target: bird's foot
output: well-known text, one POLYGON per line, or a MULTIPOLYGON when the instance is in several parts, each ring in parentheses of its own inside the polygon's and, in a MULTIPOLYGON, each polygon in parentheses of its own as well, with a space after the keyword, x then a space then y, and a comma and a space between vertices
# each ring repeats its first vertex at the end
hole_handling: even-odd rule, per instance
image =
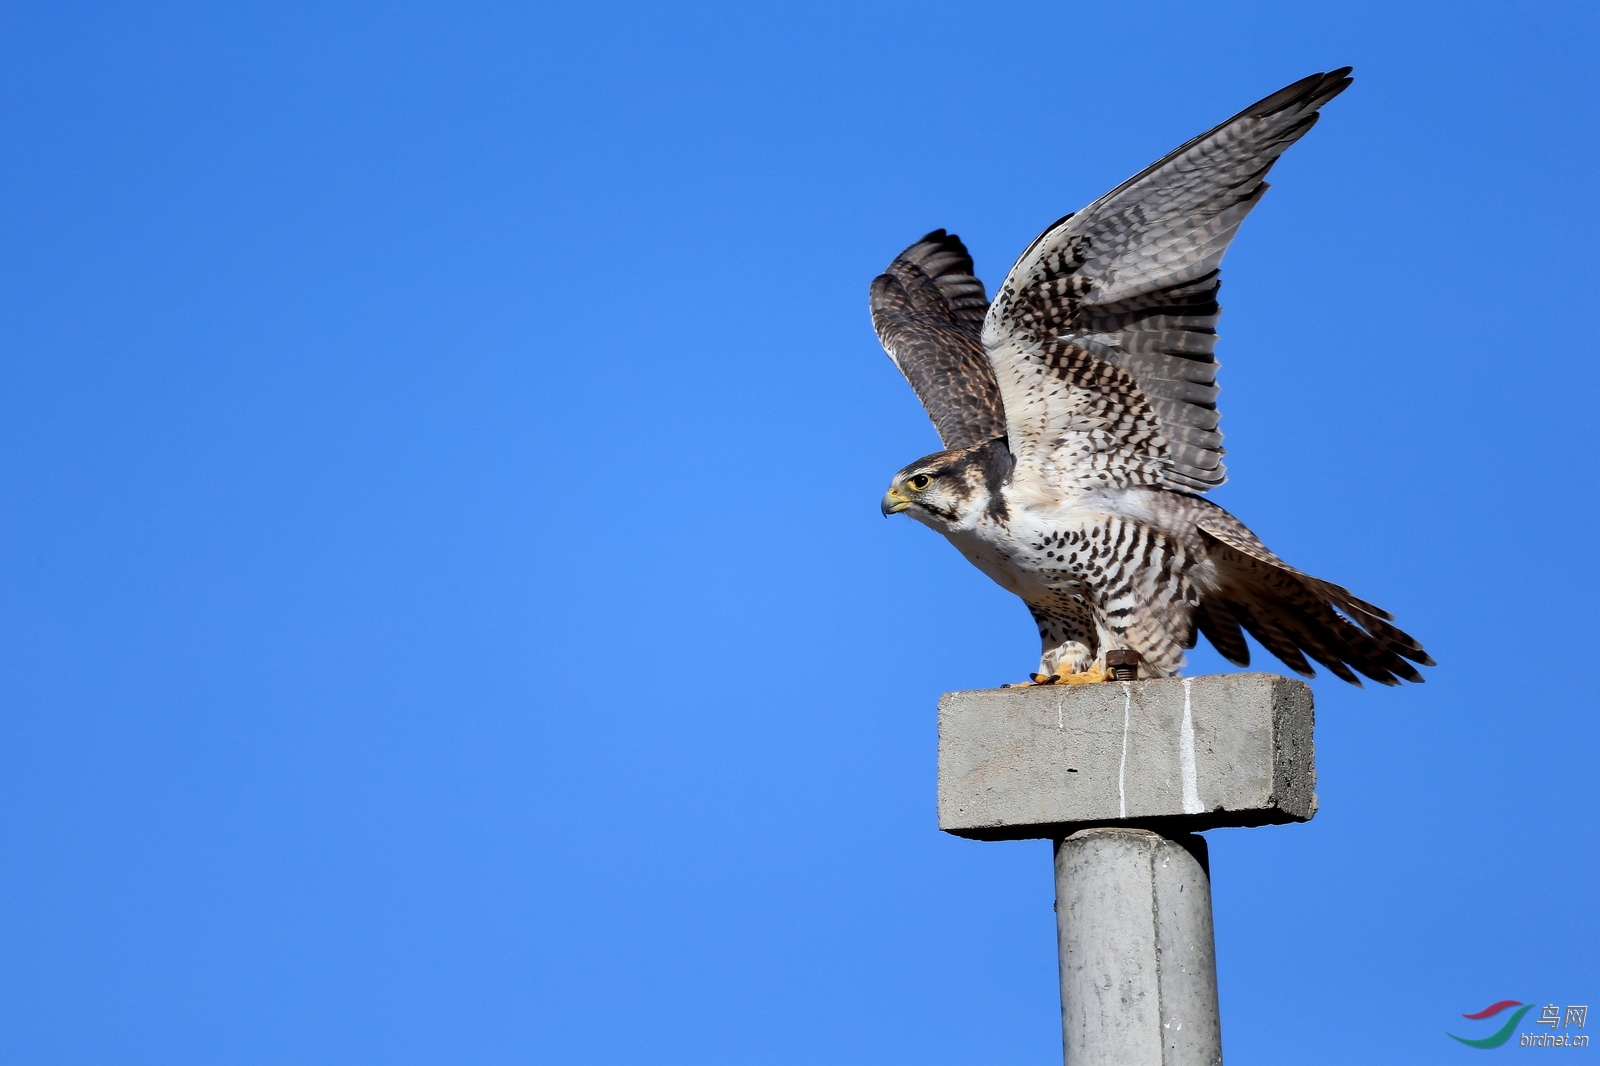
POLYGON ((1003 685, 1004 688, 1017 687, 1039 687, 1062 684, 1070 685, 1096 683, 1110 680, 1112 676, 1101 663, 1094 663, 1087 670, 1080 672, 1058 672, 1047 675, 1036 673, 1029 675, 1031 680, 1013 685, 1003 685))
POLYGON ((1102 663, 1094 663, 1085 671, 1060 675, 1059 684, 1085 684, 1096 683, 1111 680, 1111 675, 1102 663))

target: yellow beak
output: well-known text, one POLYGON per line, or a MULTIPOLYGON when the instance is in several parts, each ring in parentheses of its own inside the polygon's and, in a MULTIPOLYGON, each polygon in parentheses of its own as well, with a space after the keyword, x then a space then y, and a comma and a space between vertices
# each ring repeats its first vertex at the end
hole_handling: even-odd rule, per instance
POLYGON ((883 497, 880 507, 882 514, 886 517, 904 510, 911 505, 911 501, 901 494, 900 490, 892 487, 883 497))

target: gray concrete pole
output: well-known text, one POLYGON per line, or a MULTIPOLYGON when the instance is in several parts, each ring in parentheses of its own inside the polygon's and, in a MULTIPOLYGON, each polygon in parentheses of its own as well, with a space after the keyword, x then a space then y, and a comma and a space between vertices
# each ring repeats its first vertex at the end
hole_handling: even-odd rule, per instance
POLYGON ((1312 692, 1305 682, 1259 673, 946 693, 939 705, 938 818, 942 831, 979 840, 1050 838, 1054 841, 1064 1046, 1067 1066, 1219 1066, 1221 1050, 1208 860, 1200 830, 1307 821, 1316 811, 1312 692))
POLYGON ((1222 1062, 1211 902, 1206 845, 1202 837, 1186 834, 1173 840, 1143 828, 1087 828, 1055 842, 1055 865, 1064 1047, 1066 1066, 1217 1066, 1222 1062))

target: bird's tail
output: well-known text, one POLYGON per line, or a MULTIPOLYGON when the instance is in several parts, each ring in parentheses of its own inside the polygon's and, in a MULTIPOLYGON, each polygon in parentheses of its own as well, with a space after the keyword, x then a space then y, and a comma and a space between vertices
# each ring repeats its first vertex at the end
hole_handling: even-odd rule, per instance
POLYGON ((1268 550, 1243 524, 1220 510, 1198 521, 1216 567, 1216 588, 1204 595, 1195 615, 1196 628, 1233 664, 1248 666, 1250 654, 1241 630, 1246 631, 1293 670, 1305 676, 1315 676, 1308 657, 1350 683, 1361 685, 1357 673, 1386 685, 1425 680, 1413 664, 1435 665, 1418 641, 1392 624, 1392 615, 1356 597, 1347 590, 1294 569, 1268 550))

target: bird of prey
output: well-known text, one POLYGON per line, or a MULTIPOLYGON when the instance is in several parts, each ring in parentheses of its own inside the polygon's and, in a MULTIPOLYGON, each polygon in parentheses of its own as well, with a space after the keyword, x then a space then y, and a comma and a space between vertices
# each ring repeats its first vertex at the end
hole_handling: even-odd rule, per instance
POLYGON ((1317 122, 1319 108, 1351 84, 1348 67, 1296 81, 1177 149, 1083 209, 1051 225, 1022 254, 990 302, 959 237, 937 229, 908 248, 871 284, 871 313, 878 337, 931 416, 945 447, 895 473, 881 506, 884 514, 905 513, 940 532, 986 575, 1024 600, 1037 623, 1043 649, 1033 684, 1099 682, 1137 655, 1137 677, 1174 676, 1200 633, 1236 666, 1250 663, 1244 630, 1296 672, 1313 677, 1310 659, 1357 686, 1358 674, 1387 685, 1424 680, 1413 664, 1434 664, 1418 642, 1392 624, 1392 615, 1281 560, 1235 517, 1201 495, 1224 481, 1214 353, 1220 261, 1242 221, 1268 188, 1263 178, 1281 154, 1317 122))

